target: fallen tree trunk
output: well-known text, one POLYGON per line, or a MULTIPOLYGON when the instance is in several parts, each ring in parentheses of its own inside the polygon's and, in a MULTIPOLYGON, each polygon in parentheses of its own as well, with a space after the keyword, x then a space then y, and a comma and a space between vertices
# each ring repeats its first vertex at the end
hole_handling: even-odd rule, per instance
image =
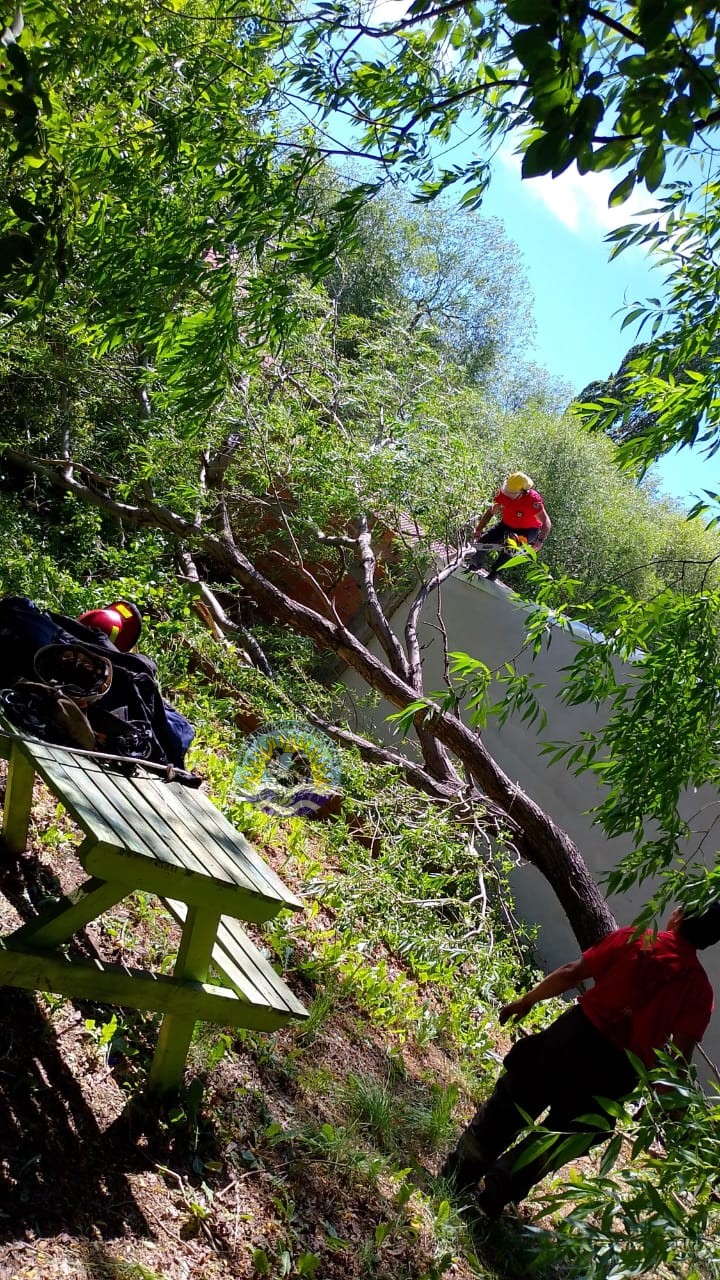
MULTIPOLYGON (((140 506, 118 500, 79 479, 71 466, 47 462, 14 449, 6 450, 5 462, 28 474, 44 474, 54 486, 130 525, 163 529, 184 545, 192 545, 218 572, 240 583, 264 615, 312 639, 318 646, 333 651, 371 687, 394 706, 402 710, 418 700, 417 690, 365 647, 336 617, 328 617, 294 599, 263 576, 236 544, 227 525, 223 534, 208 531, 148 497, 140 506)), ((422 728, 459 761, 482 793, 506 816, 510 834, 520 854, 543 874, 556 894, 581 947, 586 948, 615 927, 615 921, 580 852, 568 835, 505 774, 488 752, 476 732, 428 699, 422 728)), ((440 778, 450 792, 462 792, 462 784, 451 777, 440 778)))

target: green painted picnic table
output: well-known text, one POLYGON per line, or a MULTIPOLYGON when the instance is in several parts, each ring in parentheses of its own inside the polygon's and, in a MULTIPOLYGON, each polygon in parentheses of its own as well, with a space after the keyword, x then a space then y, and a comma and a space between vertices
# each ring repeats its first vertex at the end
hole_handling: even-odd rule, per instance
POLYGON ((272 1030, 308 1013, 240 926, 239 921, 263 922, 285 908, 297 910, 303 905, 245 839, 201 792, 151 774, 139 766, 128 776, 78 752, 27 738, 17 742, 1 735, 13 726, 0 718, 0 752, 9 760, 2 832, 6 851, 17 856, 26 848, 35 776, 39 775, 86 835, 76 853, 88 877, 76 890, 51 903, 32 920, 0 940, 0 983, 164 1014, 149 1079, 150 1088, 159 1093, 173 1092, 180 1085, 196 1020, 231 1026, 272 1030), (62 948, 77 931, 138 889, 157 896, 182 925, 182 937, 173 973, 168 975, 66 956, 62 948), (211 964, 223 975, 227 986, 207 982, 211 964))

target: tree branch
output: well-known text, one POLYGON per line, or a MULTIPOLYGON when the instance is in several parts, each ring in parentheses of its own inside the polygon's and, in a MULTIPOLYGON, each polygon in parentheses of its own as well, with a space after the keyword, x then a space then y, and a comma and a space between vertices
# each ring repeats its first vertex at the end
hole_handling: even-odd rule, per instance
POLYGON ((205 472, 207 487, 217 488, 222 482, 228 468, 245 438, 241 432, 230 432, 221 446, 208 456, 205 466, 205 472))
POLYGON ((369 622, 389 660, 393 672, 407 683, 411 683, 411 674, 406 656, 396 636, 390 627, 377 595, 374 578, 376 565, 376 559, 366 516, 362 513, 358 518, 359 532, 357 542, 362 578, 362 582, 369 622))
POLYGON ((645 46, 640 35, 622 23, 595 7, 589 6, 587 10, 587 15, 596 21, 621 35, 632 44, 636 44, 644 49, 645 46))
MULTIPOLYGON (((18 449, 6 450, 5 461, 27 474, 44 473, 60 490, 73 493, 79 500, 138 527, 160 527, 184 544, 195 545, 218 570, 239 582, 267 617, 286 625, 333 652, 393 706, 404 709, 417 699, 415 689, 372 653, 346 628, 294 599, 263 576, 230 538, 196 528, 190 521, 157 503, 142 507, 114 500, 18 449)), ((485 795, 522 834, 517 849, 540 870, 555 891, 581 947, 586 948, 615 927, 615 921, 572 839, 525 793, 500 768, 488 752, 479 736, 459 719, 427 699, 424 728, 460 760, 485 795)))
POLYGON ((402 773, 406 779, 412 786, 438 800, 451 801, 458 799, 458 789, 433 777, 415 761, 408 757, 372 742, 338 725, 326 720, 315 712, 306 712, 307 718, 331 738, 344 746, 356 748, 363 759, 376 764, 392 766, 402 773))
POLYGON ((462 552, 459 552, 456 559, 448 563, 432 577, 423 583, 412 604, 405 625, 405 635, 409 664, 410 681, 415 688, 415 680, 422 677, 422 668, 420 648, 417 632, 417 627, 421 611, 428 597, 433 590, 439 589, 440 585, 453 574, 462 561, 462 552))
POLYGON ((345 535, 328 535, 311 523, 309 527, 314 537, 324 545, 335 547, 347 548, 357 550, 358 546, 358 538, 345 535))
POLYGON ((221 634, 235 636, 241 641, 247 651, 244 656, 268 677, 273 678, 272 669, 261 646, 248 630, 240 624, 230 619, 214 593, 200 577, 193 557, 187 549, 180 549, 179 557, 187 580, 196 587, 203 604, 207 609, 221 634))

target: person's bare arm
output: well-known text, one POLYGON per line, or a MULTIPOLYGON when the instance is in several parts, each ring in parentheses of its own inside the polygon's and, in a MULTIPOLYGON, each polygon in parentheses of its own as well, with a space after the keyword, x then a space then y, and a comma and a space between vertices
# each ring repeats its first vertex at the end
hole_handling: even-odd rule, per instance
POLYGON ((543 506, 541 517, 542 521, 539 537, 537 543, 538 547, 542 545, 548 536, 552 528, 552 523, 549 516, 543 506))
POLYGON ((490 520, 493 516, 499 514, 501 509, 498 505, 491 505, 481 516, 475 528, 473 537, 476 539, 480 538, 483 531, 490 520))
POLYGON ((588 977, 585 959, 581 956, 578 960, 559 967, 548 975, 532 989, 524 995, 504 1006, 499 1012, 499 1020, 502 1025, 511 1020, 518 1021, 525 1016, 536 1003, 560 995, 576 986, 588 977))

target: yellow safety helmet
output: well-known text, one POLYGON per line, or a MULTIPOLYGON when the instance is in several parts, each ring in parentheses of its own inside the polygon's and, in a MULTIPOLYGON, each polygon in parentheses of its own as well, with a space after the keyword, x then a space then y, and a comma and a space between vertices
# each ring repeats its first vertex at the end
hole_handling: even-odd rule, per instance
POLYGON ((534 486, 534 481, 525 473, 517 472, 508 476, 504 486, 505 491, 511 494, 520 492, 524 490, 531 490, 534 486))

